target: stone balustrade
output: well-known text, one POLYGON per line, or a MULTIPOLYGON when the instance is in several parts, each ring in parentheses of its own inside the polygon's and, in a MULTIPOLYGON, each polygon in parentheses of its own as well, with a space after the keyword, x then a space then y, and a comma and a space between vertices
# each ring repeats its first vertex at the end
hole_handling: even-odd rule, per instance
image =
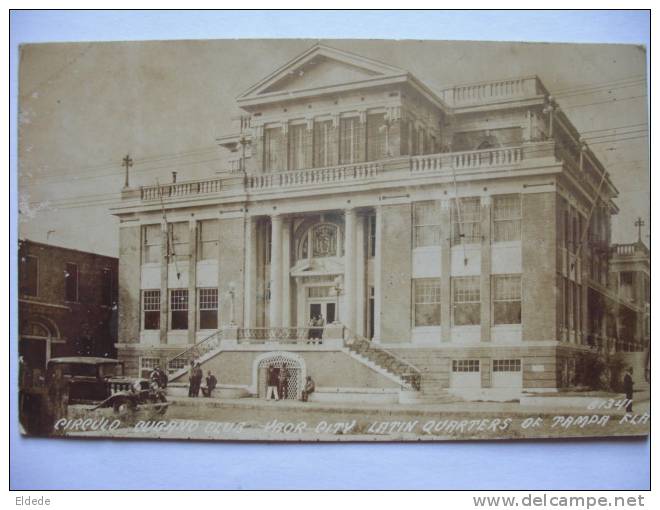
POLYGON ((314 168, 256 175, 248 177, 247 188, 256 190, 280 187, 289 187, 320 184, 331 183, 338 183, 359 180, 370 179, 380 174, 382 170, 382 162, 367 162, 362 163, 332 167, 314 168))
POLYGON ((488 167, 512 165, 520 163, 523 159, 523 150, 519 147, 509 147, 505 148, 501 148, 462 152, 419 156, 415 156, 411 158, 411 164, 410 168, 412 173, 451 169, 460 170, 464 169, 488 167))
POLYGON ((190 181, 186 181, 178 183, 173 183, 150 186, 145 186, 141 187, 141 200, 146 201, 189 196, 194 195, 216 193, 222 190, 222 179, 218 178, 213 179, 190 181))
POLYGON ((465 106, 472 106, 481 103, 488 103, 497 102, 502 100, 530 98, 548 94, 538 78, 534 77, 528 77, 471 84, 456 86, 442 91, 441 96, 448 105, 456 107, 465 106))

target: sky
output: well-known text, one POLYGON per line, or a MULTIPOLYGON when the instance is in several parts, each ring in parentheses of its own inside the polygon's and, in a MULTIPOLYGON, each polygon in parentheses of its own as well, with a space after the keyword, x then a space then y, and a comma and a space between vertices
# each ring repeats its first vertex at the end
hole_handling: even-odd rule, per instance
MULTIPOLYGON (((172 170, 178 172, 178 181, 210 176, 227 171, 226 151, 216 145, 215 138, 232 132, 232 119, 241 113, 234 99, 255 83, 320 40, 316 39, 254 40, 220 40, 34 44, 21 46, 19 68, 19 183, 20 237, 114 256, 118 255, 118 221, 109 211, 118 201, 125 174, 120 161, 128 153, 135 162, 131 170, 131 186, 170 182, 172 170)), ((435 91, 457 84, 537 74, 609 170, 620 193, 617 203, 621 212, 613 218, 613 242, 633 242, 638 238, 634 222, 639 215, 645 222, 642 238, 648 243, 650 216, 650 175, 648 169, 646 55, 643 47, 630 45, 600 45, 324 39, 322 43, 406 69, 435 91)))

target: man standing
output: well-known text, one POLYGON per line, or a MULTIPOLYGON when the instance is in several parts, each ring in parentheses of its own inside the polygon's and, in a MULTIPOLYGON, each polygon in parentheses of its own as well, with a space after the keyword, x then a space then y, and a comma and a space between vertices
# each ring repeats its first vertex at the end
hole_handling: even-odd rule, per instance
POLYGON ((194 391, 194 386, 193 379, 195 364, 194 360, 191 359, 190 364, 188 371, 189 388, 188 397, 193 397, 194 391))
POLYGON ((278 386, 279 382, 279 369, 272 365, 269 365, 267 372, 267 385, 266 400, 270 400, 274 396, 276 400, 279 400, 278 386))
POLYGON ((206 389, 205 396, 210 398, 211 396, 212 398, 212 392, 215 388, 217 384, 217 378, 213 375, 211 371, 209 369, 206 379, 206 389))
POLYGON ((199 362, 197 362, 194 367, 192 376, 193 382, 193 397, 196 398, 199 396, 199 392, 201 387, 201 383, 203 378, 203 372, 199 362))
POLYGON ((288 372, 287 368, 283 365, 280 369, 279 375, 278 384, 279 395, 281 399, 287 399, 288 387, 288 372))
POLYGON ((623 379, 623 388, 626 396, 627 402, 626 413, 632 413, 633 409, 633 390, 634 384, 632 376, 633 372, 633 368, 629 365, 623 379))
POLYGON ((315 390, 315 384, 311 376, 307 376, 305 386, 302 393, 302 400, 303 402, 307 402, 310 394, 314 392, 315 390))

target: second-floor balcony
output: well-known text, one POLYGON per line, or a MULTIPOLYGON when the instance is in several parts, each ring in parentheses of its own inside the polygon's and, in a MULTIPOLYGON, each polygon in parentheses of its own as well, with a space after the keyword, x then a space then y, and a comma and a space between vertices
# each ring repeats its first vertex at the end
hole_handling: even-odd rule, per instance
POLYGON ((537 163, 542 164, 555 158, 553 142, 537 142, 516 146, 468 151, 397 157, 368 162, 254 174, 231 174, 211 178, 154 185, 124 190, 122 196, 126 199, 136 199, 144 203, 173 202, 184 202, 191 199, 240 194, 268 194, 293 190, 319 189, 328 186, 344 186, 402 181, 408 183, 411 179, 431 177, 435 175, 452 180, 464 174, 486 173, 491 170, 499 172, 503 170, 515 171, 537 163))

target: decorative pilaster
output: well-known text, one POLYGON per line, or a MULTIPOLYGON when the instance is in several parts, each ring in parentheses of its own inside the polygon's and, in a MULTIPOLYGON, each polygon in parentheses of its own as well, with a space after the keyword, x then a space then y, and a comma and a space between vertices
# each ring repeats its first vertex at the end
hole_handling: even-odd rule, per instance
POLYGON ((443 199, 440 205, 441 241, 441 324, 441 342, 446 343, 451 342, 451 257, 451 199, 443 199))
POLYGON ((257 234, 257 227, 255 219, 251 217, 246 217, 245 237, 246 235, 245 244, 246 248, 245 261, 246 266, 245 273, 244 308, 244 321, 245 327, 251 328, 256 326, 256 310, 257 304, 256 300, 257 292, 257 250, 256 246, 257 234))
POLYGON ((374 266, 374 316, 373 320, 374 324, 373 341, 379 344, 381 337, 381 321, 382 299, 382 273, 383 269, 382 264, 382 233, 383 215, 382 204, 375 207, 376 217, 376 230, 374 266))
POLYGON ((345 304, 346 313, 345 311, 343 322, 351 331, 355 331, 356 302, 355 295, 356 256, 357 256, 355 239, 356 235, 356 211, 352 208, 345 209, 345 253, 344 257, 345 265, 344 282, 345 304))
POLYGON ((197 248, 197 222, 193 217, 189 222, 189 248, 190 254, 188 272, 189 277, 188 280, 188 343, 192 344, 196 343, 197 318, 197 294, 196 290, 197 248))
POLYGON ((289 328, 291 320, 290 272, 291 244, 291 220, 287 218, 283 220, 282 235, 282 259, 281 268, 282 274, 281 278, 282 282, 282 306, 281 325, 289 328))
POLYGON ((366 243, 366 226, 367 216, 360 216, 357 218, 356 231, 356 262, 355 285, 355 307, 356 315, 355 320, 356 332, 361 335, 366 335, 366 252, 367 248, 366 243))
POLYGON ((490 196, 483 196, 481 199, 481 231, 482 235, 481 254, 481 276, 480 287, 481 309, 481 342, 491 342, 491 336, 491 257, 492 253, 491 246, 491 217, 492 201, 490 196))
POLYGON ((161 292, 160 297, 160 344, 167 344, 168 318, 169 301, 168 282, 169 258, 168 226, 167 221, 161 221, 161 254, 160 277, 160 288, 161 292))
POLYGON ((277 327, 281 326, 282 320, 282 271, 283 264, 282 259, 282 217, 274 214, 271 218, 271 226, 272 230, 271 239, 271 251, 270 280, 271 284, 270 299, 270 321, 269 323, 270 327, 277 327))

